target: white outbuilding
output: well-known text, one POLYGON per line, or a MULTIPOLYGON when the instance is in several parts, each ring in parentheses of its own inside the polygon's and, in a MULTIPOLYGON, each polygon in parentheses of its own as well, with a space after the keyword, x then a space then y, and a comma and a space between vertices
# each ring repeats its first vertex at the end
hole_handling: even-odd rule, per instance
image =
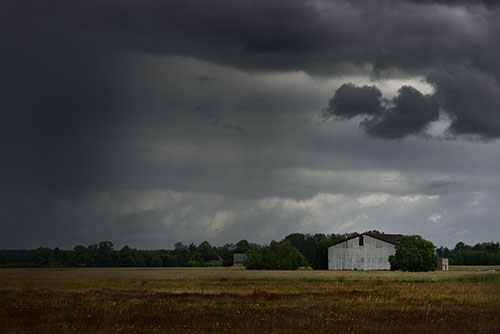
POLYGON ((449 262, 448 258, 438 258, 438 265, 437 270, 441 270, 445 271, 449 270, 449 262))
POLYGON ((351 238, 331 246, 328 249, 328 270, 390 270, 389 256, 395 254, 395 246, 398 239, 404 235, 398 234, 387 234, 365 233, 351 238))

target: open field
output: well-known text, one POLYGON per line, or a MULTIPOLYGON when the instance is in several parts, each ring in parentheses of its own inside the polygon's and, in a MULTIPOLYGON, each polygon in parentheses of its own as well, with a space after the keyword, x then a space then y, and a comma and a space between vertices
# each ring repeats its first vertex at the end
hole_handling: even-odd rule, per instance
POLYGON ((45 269, 0 269, 0 333, 415 333, 500 333, 500 267, 452 267, 449 272, 418 273, 384 272, 312 271, 250 271, 230 268, 118 269, 97 268, 45 269))

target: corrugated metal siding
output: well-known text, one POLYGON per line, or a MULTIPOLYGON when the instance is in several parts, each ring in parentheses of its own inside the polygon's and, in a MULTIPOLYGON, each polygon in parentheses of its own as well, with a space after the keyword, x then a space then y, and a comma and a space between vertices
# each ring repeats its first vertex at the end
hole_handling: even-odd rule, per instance
POLYGON ((388 260, 389 256, 395 254, 395 245, 366 235, 364 235, 364 245, 359 247, 359 237, 351 239, 330 247, 328 250, 328 270, 390 270, 390 264, 388 260))

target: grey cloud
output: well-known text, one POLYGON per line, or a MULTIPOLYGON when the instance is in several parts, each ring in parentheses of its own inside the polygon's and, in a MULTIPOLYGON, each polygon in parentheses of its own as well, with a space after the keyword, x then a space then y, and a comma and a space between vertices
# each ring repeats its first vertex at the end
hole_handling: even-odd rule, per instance
POLYGON ((242 132, 243 130, 243 128, 237 125, 235 125, 230 122, 229 123, 225 123, 220 127, 223 129, 230 129, 235 131, 242 132))
POLYGON ((92 59, 64 50, 57 54, 49 54, 48 50, 27 50, 37 55, 38 59, 30 59, 32 55, 23 56, 21 60, 15 60, 8 55, 14 50, 9 48, 4 54, 13 66, 0 65, 5 70, 0 80, 2 117, 0 124, 0 146, 3 162, 0 167, 1 176, 9 175, 3 183, 4 187, 11 189, 22 189, 26 186, 44 189, 48 186, 53 187, 77 188, 90 182, 95 175, 110 143, 102 140, 115 126, 120 114, 116 105, 116 97, 107 87, 107 72, 99 69, 109 67, 112 63, 104 54, 92 59))
POLYGON ((337 89, 333 97, 329 100, 329 105, 323 112, 323 117, 328 118, 332 115, 340 119, 350 119, 359 115, 372 115, 379 114, 382 110, 381 100, 382 98, 382 94, 378 88, 374 86, 369 86, 357 87, 350 83, 346 83, 337 89))
POLYGON ((0 213, 0 219, 10 219, 18 228, 13 233, 0 235, 0 243, 6 248, 29 248, 44 246, 70 249, 76 244, 89 244, 104 240, 112 240, 118 248, 126 244, 143 249, 171 248, 178 240, 187 243, 209 240, 213 244, 218 245, 243 239, 264 243, 274 239, 281 239, 287 234, 298 231, 306 233, 327 232, 346 232, 378 228, 385 231, 395 231, 403 233, 418 233, 438 244, 454 245, 459 239, 475 243, 493 238, 497 233, 497 225, 489 223, 499 215, 498 192, 481 194, 468 191, 438 196, 427 196, 420 194, 398 195, 378 193, 367 196, 354 196, 323 193, 301 200, 282 197, 268 197, 257 199, 242 199, 205 193, 179 193, 170 191, 140 192, 125 192, 103 192, 90 194, 69 200, 48 194, 33 194, 31 198, 18 192, 2 200, 6 207, 0 213), (443 218, 433 223, 427 218, 436 213, 443 218), (477 228, 477 233, 470 226, 471 220, 477 228), (412 224, 401 224, 407 220, 412 224))
POLYGON ((204 105, 198 105, 193 109, 193 113, 199 114, 202 118, 206 120, 213 126, 217 128, 231 130, 239 132, 243 132, 243 128, 238 125, 233 124, 230 122, 225 122, 220 119, 208 106, 204 105))
MULTIPOLYGON (((113 2, 102 1, 70 4, 54 1, 58 6, 42 5, 35 1, 13 1, 9 4, 6 24, 12 34, 9 39, 17 37, 16 33, 32 33, 34 38, 64 42, 81 43, 89 47, 117 50, 136 50, 143 53, 185 55, 256 71, 277 70, 303 70, 322 75, 350 64, 361 67, 372 64, 379 70, 400 69, 406 71, 421 70, 431 66, 462 62, 465 55, 481 63, 481 57, 471 46, 485 46, 496 39, 490 30, 469 31, 469 25, 464 27, 459 24, 456 12, 430 4, 416 4, 403 1, 334 1, 327 3, 318 1, 250 0, 236 2, 224 0, 204 4, 191 0, 180 2, 165 2, 150 0, 138 6, 132 1, 124 2, 117 12, 113 2), (26 22, 15 21, 10 17, 22 17, 26 22), (31 11, 25 8, 37 8, 36 15, 31 11)), ((494 24, 495 16, 477 9, 469 13, 467 9, 456 9, 464 12, 472 27, 477 20, 484 20, 488 26, 494 24)))
POLYGON ((369 86, 357 87, 352 84, 345 84, 338 88, 329 103, 329 107, 323 111, 323 117, 328 118, 334 116, 340 119, 348 119, 360 115, 368 115, 359 125, 368 133, 373 136, 388 139, 400 139, 408 135, 421 133, 428 127, 431 122, 436 121, 439 117, 439 105, 435 100, 433 96, 424 96, 417 90, 410 86, 404 86, 400 88, 396 97, 391 100, 383 100, 380 90, 374 86, 369 86))
MULTIPOLYGON (((2 56, 2 64, 13 64, 5 71, 6 93, 18 85, 25 85, 25 78, 52 78, 37 94, 34 87, 28 88, 40 100, 47 102, 46 92, 55 91, 51 85, 64 81, 78 82, 82 89, 74 87, 77 94, 96 84, 101 79, 79 72, 79 68, 100 71, 100 76, 110 74, 109 64, 98 64, 105 54, 113 56, 127 50, 147 54, 189 56, 253 72, 280 71, 304 71, 319 76, 360 73, 383 77, 423 75, 441 92, 451 118, 457 119, 451 130, 457 134, 469 133, 498 139, 500 130, 497 121, 488 124, 475 124, 481 121, 470 116, 471 126, 464 124, 470 120, 452 101, 463 100, 465 106, 474 104, 475 98, 469 94, 454 95, 456 80, 436 79, 434 72, 440 71, 442 76, 455 77, 455 67, 467 64, 476 76, 491 76, 497 83, 500 78, 499 7, 484 7, 494 1, 398 1, 388 0, 356 1, 256 0, 235 1, 224 0, 202 3, 192 0, 167 2, 156 0, 142 2, 124 1, 117 10, 114 1, 90 1, 83 3, 69 3, 59 0, 41 3, 33 0, 18 1, 12 0, 3 3, 2 29, 6 52, 2 56), (83 60, 83 64, 72 63, 73 58, 83 60), (68 78, 66 73, 81 74, 68 78), (53 71, 42 71, 42 66, 53 71)), ((479 107, 484 115, 483 120, 496 119, 497 109, 479 107)), ((97 88, 100 105, 104 104, 108 91, 105 85, 97 88)), ((208 77, 198 76, 199 82, 207 82, 208 77)), ((483 95, 483 85, 478 88, 483 95)))
POLYGON ((193 113, 195 113, 199 114, 202 118, 207 120, 211 122, 214 126, 218 125, 219 121, 219 118, 215 116, 215 115, 208 106, 204 105, 198 105, 193 109, 193 113))
POLYGON ((216 79, 212 76, 204 75, 198 75, 194 77, 196 78, 195 79, 202 84, 205 84, 215 80, 216 79))
POLYGON ((447 194, 467 190, 467 181, 463 177, 451 176, 445 176, 443 177, 437 178, 427 181, 423 181, 421 189, 422 193, 437 195, 447 194))
POLYGON ((461 66, 456 68, 452 73, 437 71, 428 76, 430 81, 436 84, 436 95, 445 110, 451 119, 451 124, 449 130, 452 134, 459 135, 463 134, 476 135, 486 138, 496 138, 500 137, 500 84, 497 78, 493 75, 489 73, 483 73, 470 68, 461 66))
POLYGON ((412 87, 408 86, 404 86, 399 89, 398 94, 392 101, 393 106, 385 110, 371 119, 364 120, 360 125, 369 134, 378 137, 389 139, 399 139, 411 134, 416 134, 421 133, 428 127, 431 122, 436 121, 439 117, 439 105, 432 96, 424 96, 418 91, 412 87))
POLYGON ((414 2, 418 4, 440 4, 452 6, 455 5, 474 5, 483 4, 489 6, 495 7, 500 5, 498 1, 496 0, 411 0, 409 1, 414 2))

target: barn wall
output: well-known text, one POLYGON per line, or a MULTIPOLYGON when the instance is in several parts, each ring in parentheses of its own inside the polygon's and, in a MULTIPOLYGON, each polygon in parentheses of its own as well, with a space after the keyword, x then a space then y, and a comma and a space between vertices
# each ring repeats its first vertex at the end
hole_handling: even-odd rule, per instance
POLYGON ((390 270, 390 264, 388 260, 389 256, 395 254, 395 245, 363 234, 364 242, 363 246, 359 246, 359 237, 351 239, 330 247, 328 250, 328 270, 390 270))

